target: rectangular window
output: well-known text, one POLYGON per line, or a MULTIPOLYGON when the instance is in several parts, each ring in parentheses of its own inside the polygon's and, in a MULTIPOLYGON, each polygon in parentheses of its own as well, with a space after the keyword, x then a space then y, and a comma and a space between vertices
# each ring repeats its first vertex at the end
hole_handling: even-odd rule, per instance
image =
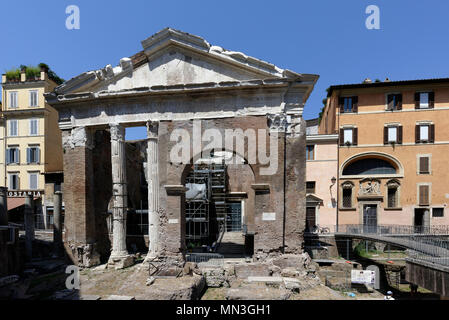
POLYGON ((7 149, 6 156, 6 163, 9 164, 19 164, 20 161, 19 156, 19 148, 15 147, 11 147, 7 149))
POLYGON ((357 113, 358 111, 358 97, 356 96, 352 96, 354 97, 339 97, 339 103, 340 113, 357 113))
POLYGON ((30 107, 37 107, 38 105, 38 91, 36 90, 33 90, 29 91, 29 103, 30 107))
POLYGON ((420 140, 423 141, 428 141, 429 139, 429 126, 425 125, 421 125, 420 128, 420 140))
POLYGON ((11 173, 8 175, 9 185, 9 189, 12 190, 18 190, 20 186, 19 185, 19 177, 18 173, 11 173))
POLYGON ((29 188, 30 190, 34 190, 38 189, 38 172, 29 172, 29 188))
POLYGON ((14 136, 18 136, 18 120, 8 120, 8 128, 9 128, 8 132, 10 137, 14 136))
POLYGON ((352 112, 353 110, 353 101, 352 97, 346 97, 348 98, 344 98, 344 112, 352 112))
POLYGON ((402 94, 391 94, 387 95, 387 110, 401 110, 402 108, 402 94))
POLYGON ((420 102, 419 107, 420 105, 420 109, 425 109, 429 108, 429 93, 420 93, 419 96, 420 100, 419 100, 420 102))
POLYGON ((435 126, 432 124, 419 124, 417 125, 416 126, 416 143, 434 143, 435 141, 435 126))
POLYGON ((29 126, 30 124, 30 135, 38 135, 38 119, 30 119, 29 126))
POLYGON ((8 100, 8 107, 11 108, 17 108, 18 106, 18 92, 14 91, 10 91, 9 93, 8 100))
POLYGON ((398 200, 397 202, 398 194, 398 189, 395 187, 389 187, 388 190, 388 208, 397 208, 398 206, 398 200))
POLYGON ((307 145, 306 148, 306 160, 315 160, 314 153, 315 146, 313 145, 307 145))
POLYGON ((39 163, 40 157, 40 150, 38 146, 35 146, 27 148, 27 162, 28 164, 39 163))
POLYGON ((423 206, 427 206, 430 205, 429 196, 429 186, 427 185, 420 185, 419 188, 419 205, 423 206))
POLYGON ((397 142, 397 127, 388 127, 388 142, 397 142))
POLYGON ((430 157, 426 156, 421 156, 423 157, 419 157, 419 174, 430 174, 430 157))
POLYGON ((352 208, 352 189, 350 188, 344 188, 343 191, 343 208, 352 208))
POLYGON ((306 193, 310 194, 314 194, 315 192, 316 182, 314 181, 310 181, 306 182, 306 193))
POLYGON ((344 142, 345 144, 348 143, 352 144, 353 142, 353 130, 351 129, 344 129, 344 142))
POLYGON ((444 208, 433 208, 432 211, 432 216, 435 217, 444 217, 444 208))

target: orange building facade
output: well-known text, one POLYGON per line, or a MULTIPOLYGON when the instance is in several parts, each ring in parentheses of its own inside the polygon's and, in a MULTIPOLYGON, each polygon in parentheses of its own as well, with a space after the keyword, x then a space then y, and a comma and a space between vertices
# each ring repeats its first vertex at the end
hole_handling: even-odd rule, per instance
POLYGON ((350 224, 371 226, 388 225, 402 225, 413 226, 417 229, 433 226, 449 224, 449 116, 449 79, 432 79, 391 82, 365 82, 361 84, 333 86, 330 88, 327 102, 319 128, 319 134, 338 134, 338 204, 337 221, 338 225, 346 225, 350 224))

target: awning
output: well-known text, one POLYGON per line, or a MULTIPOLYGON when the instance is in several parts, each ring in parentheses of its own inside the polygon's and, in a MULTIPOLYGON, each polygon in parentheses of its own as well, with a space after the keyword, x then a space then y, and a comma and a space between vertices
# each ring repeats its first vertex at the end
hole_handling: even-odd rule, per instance
POLYGON ((7 198, 7 205, 8 211, 11 210, 12 210, 25 204, 25 198, 7 198))
MULTIPOLYGON (((25 198, 21 197, 8 197, 7 200, 7 205, 8 211, 19 207, 24 205, 25 203, 25 198)), ((37 197, 33 199, 35 200, 38 199, 37 197)))

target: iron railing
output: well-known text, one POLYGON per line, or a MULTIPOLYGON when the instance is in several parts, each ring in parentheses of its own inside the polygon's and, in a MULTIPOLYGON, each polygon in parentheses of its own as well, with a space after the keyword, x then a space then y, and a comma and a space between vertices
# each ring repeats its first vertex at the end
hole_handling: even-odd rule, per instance
POLYGON ((426 235, 439 236, 449 236, 449 225, 433 226, 421 226, 399 225, 340 225, 333 228, 335 233, 350 234, 362 234, 373 235, 396 236, 426 235))
POLYGON ((442 266, 449 267, 449 241, 447 238, 431 237, 411 237, 410 241, 414 241, 414 249, 409 251, 408 258, 415 260, 429 263, 438 266, 442 266))
POLYGON ((224 262, 224 256, 220 254, 216 253, 190 253, 186 254, 186 261, 188 262, 192 262, 196 263, 200 266, 205 266, 218 267, 223 266, 224 262))

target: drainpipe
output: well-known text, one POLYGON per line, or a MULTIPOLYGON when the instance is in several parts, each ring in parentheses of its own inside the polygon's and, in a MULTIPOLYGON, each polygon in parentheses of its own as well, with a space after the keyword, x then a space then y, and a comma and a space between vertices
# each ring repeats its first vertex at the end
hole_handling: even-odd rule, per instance
POLYGON ((340 116, 340 110, 338 110, 338 105, 337 103, 336 112, 338 111, 337 123, 337 127, 336 128, 338 137, 337 142, 337 182, 336 180, 337 188, 336 209, 336 230, 334 231, 338 232, 339 228, 339 215, 340 195, 340 190, 339 186, 340 176, 339 172, 340 166, 339 156, 340 150, 340 128, 339 124, 340 116))

